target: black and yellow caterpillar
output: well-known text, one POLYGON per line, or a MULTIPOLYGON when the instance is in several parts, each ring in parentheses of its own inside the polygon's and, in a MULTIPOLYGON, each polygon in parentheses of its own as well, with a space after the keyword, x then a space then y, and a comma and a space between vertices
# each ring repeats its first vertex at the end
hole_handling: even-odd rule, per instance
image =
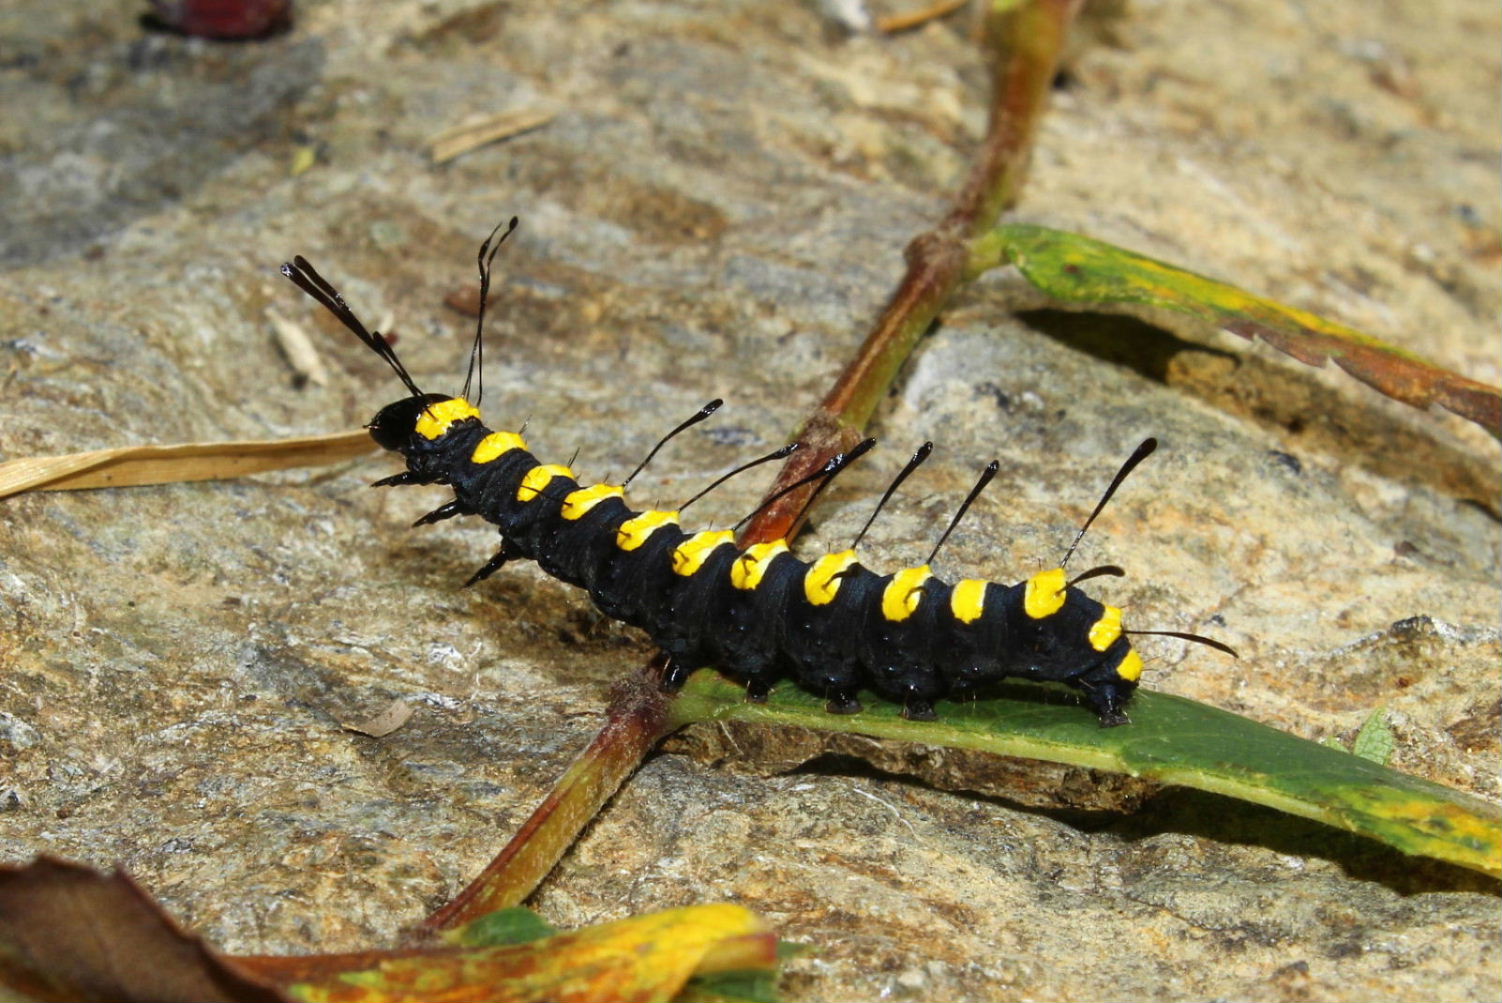
MULTIPOLYGON (((568 466, 543 463, 530 452, 521 434, 487 428, 466 387, 459 396, 420 391, 383 335, 366 329, 335 290, 299 255, 281 271, 389 363, 410 394, 380 409, 367 426, 376 443, 403 456, 407 469, 377 485, 445 484, 453 488, 454 499, 418 522, 423 524, 458 515, 478 515, 499 527, 503 547, 470 581, 487 577, 510 559, 530 559, 556 579, 584 588, 603 614, 644 630, 669 658, 664 684, 677 689, 694 669, 712 665, 745 681, 750 699, 763 699, 776 681, 787 678, 826 698, 831 713, 858 712, 857 692, 866 688, 901 704, 908 718, 931 718, 934 700, 972 693, 1007 677, 1060 682, 1078 688, 1104 727, 1127 723, 1123 708, 1137 686, 1144 663, 1126 638, 1120 609, 1097 602, 1075 587, 1060 566, 1010 586, 973 578, 950 584, 934 576, 928 564, 882 575, 863 566, 853 548, 806 561, 793 555, 784 539, 741 548, 730 530, 685 531, 676 511, 634 510, 624 501, 624 485, 580 483, 568 466)), ((480 250, 482 318, 494 248, 489 238, 480 250)), ((1112 484, 1111 490, 1152 445, 1150 439, 1112 484)), ((1074 579, 1122 572, 1105 566, 1074 579)), ((480 344, 477 330, 471 378, 480 344)))

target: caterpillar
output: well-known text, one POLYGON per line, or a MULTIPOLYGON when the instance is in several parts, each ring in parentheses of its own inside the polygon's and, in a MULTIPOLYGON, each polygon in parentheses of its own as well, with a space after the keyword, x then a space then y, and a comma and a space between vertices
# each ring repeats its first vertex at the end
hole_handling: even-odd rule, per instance
MULTIPOLYGON (((1123 465, 1059 565, 1011 586, 974 578, 949 583, 932 574, 931 561, 884 575, 863 565, 853 546, 806 561, 792 554, 785 539, 740 547, 732 529, 689 531, 680 526, 680 511, 731 475, 798 449, 797 442, 735 469, 676 510, 634 510, 625 502, 625 487, 668 440, 720 406, 716 400, 668 434, 622 484, 583 484, 569 467, 535 458, 520 433, 490 429, 480 415, 481 382, 471 402, 471 386, 483 367, 482 333, 493 256, 518 223, 496 227, 479 249, 479 319, 464 388, 458 396, 420 390, 385 336, 364 326, 339 293, 300 255, 280 270, 389 365, 409 394, 381 408, 366 427, 376 444, 403 457, 407 468, 373 486, 448 485, 455 497, 417 521, 418 525, 474 514, 499 527, 502 547, 465 583, 473 585, 514 560, 530 560, 555 579, 584 589, 602 614, 643 630, 668 658, 661 685, 675 691, 698 668, 713 665, 745 682, 748 699, 765 700, 775 682, 789 678, 826 699, 830 713, 858 713, 862 689, 901 704, 908 719, 933 719, 935 700, 971 695, 1007 677, 1064 683, 1080 691, 1104 728, 1129 722, 1124 708, 1137 686, 1144 665, 1127 634, 1166 634, 1236 653, 1218 641, 1174 631, 1126 631, 1119 608, 1102 604, 1076 587, 1087 578, 1125 573, 1108 564, 1070 579, 1063 567, 1088 528, 1125 477, 1157 444, 1150 438, 1123 465)), ((876 441, 870 438, 782 493, 819 479, 817 491, 876 441)), ((994 461, 956 514, 939 546, 998 468, 994 461)), ((876 512, 933 447, 926 443, 888 489, 876 512)))

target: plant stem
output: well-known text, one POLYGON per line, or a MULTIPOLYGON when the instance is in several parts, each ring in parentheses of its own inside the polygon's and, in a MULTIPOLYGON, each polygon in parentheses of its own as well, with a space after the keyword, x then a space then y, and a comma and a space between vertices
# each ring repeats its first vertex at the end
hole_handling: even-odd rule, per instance
MULTIPOLYGON (((990 230, 1002 210, 1015 203, 1024 180, 1034 137, 1059 60, 1067 30, 1082 0, 996 0, 985 18, 985 38, 994 69, 989 134, 952 210, 937 227, 913 239, 906 248, 907 271, 866 338, 821 403, 807 416, 797 436, 807 447, 791 457, 768 492, 767 498, 821 467, 830 457, 854 444, 914 347, 967 276, 971 241, 990 230)), ((793 537, 810 488, 789 494, 754 518, 741 537, 743 544, 793 537)))
POLYGON ((521 903, 556 864, 583 829, 670 728, 668 721, 668 698, 657 684, 655 671, 628 674, 616 688, 605 725, 507 845, 459 895, 427 918, 417 932, 430 936, 457 928, 490 912, 521 903))

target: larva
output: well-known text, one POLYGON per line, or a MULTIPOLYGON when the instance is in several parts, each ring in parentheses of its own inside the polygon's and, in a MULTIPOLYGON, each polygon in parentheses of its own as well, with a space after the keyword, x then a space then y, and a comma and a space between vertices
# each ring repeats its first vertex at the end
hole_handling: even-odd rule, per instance
MULTIPOLYGON (((1104 727, 1127 723, 1125 709, 1144 666, 1125 634, 1121 610, 1088 597, 1075 583, 1121 570, 1107 565, 1070 579, 1061 565, 1009 586, 974 578, 951 583, 934 576, 928 563, 883 575, 864 566, 853 548, 804 561, 781 540, 740 547, 731 530, 689 531, 680 525, 680 511, 632 509, 625 500, 625 484, 582 484, 567 466, 545 463, 532 454, 521 434, 489 429, 468 394, 481 349, 478 329, 465 390, 458 395, 422 392, 382 334, 366 329, 337 292, 300 255, 281 270, 388 363, 410 394, 380 409, 366 428, 379 445, 402 456, 407 468, 377 485, 449 485, 455 498, 419 521, 424 524, 459 515, 477 515, 500 528, 501 549, 469 582, 482 580, 513 559, 534 560, 549 576, 584 589, 603 614, 644 631, 670 658, 664 684, 675 689, 696 669, 712 665, 745 681, 749 699, 764 699, 775 682, 787 678, 826 698, 831 713, 856 713, 862 688, 901 704, 910 719, 932 718, 934 700, 969 694, 1009 677, 1065 683, 1079 690, 1104 727)), ((482 312, 494 252, 516 224, 498 238, 494 232, 480 250, 482 312)), ((1095 512, 1156 443, 1149 439, 1118 473, 1095 512)), ((853 454, 828 463, 818 477, 832 476, 853 454)), ((994 464, 959 511, 963 512, 995 470, 994 464)), ((1170 634, 1228 650, 1222 644, 1192 635, 1170 634)))

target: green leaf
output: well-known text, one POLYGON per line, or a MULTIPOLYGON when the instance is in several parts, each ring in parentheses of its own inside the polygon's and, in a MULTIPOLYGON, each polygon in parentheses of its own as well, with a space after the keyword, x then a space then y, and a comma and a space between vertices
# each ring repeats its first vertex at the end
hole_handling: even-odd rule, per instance
POLYGON ((758 970, 747 970, 721 973, 695 977, 689 980, 680 993, 674 999, 674 1003, 776 1003, 779 999, 776 990, 777 976, 774 971, 758 970))
POLYGON ((1389 760, 1395 748, 1395 738, 1387 717, 1386 708, 1378 708, 1369 715, 1362 725, 1353 743, 1351 751, 1354 755, 1384 766, 1389 760))
POLYGON ((1292 736, 1237 715, 1174 696, 1139 689, 1130 706, 1131 724, 1104 730, 1074 692, 1062 687, 1015 682, 1002 685, 994 698, 961 703, 939 701, 936 722, 903 720, 898 706, 874 697, 858 715, 826 714, 821 699, 790 685, 779 687, 763 705, 746 701, 742 686, 711 671, 695 673, 670 709, 676 724, 731 720, 860 734, 1114 771, 1169 784, 1200 789, 1264 805, 1377 839, 1407 853, 1427 856, 1502 876, 1502 810, 1476 797, 1386 768, 1365 758, 1292 736))
MULTIPOLYGON (((776 970, 758 969, 740 969, 704 975, 697 975, 688 982, 673 1003, 778 1003, 776 970)), ((813 946, 805 943, 778 940, 774 956, 779 965, 789 960, 813 953, 813 946)))
POLYGON ((446 939, 455 944, 479 947, 523 944, 549 937, 559 931, 535 912, 524 907, 510 907, 491 912, 462 927, 451 932, 446 939))
POLYGON ((1415 354, 1303 310, 1272 301, 1184 269, 1103 242, 1072 233, 1024 224, 1003 224, 974 239, 967 273, 971 278, 999 265, 1013 264, 1030 283, 1059 302, 1095 306, 1132 302, 1192 315, 1248 339, 1257 338, 1307 364, 1320 367, 1329 359, 1349 374, 1390 397, 1423 409, 1435 403, 1484 427, 1494 435, 1502 434, 1502 390, 1440 368, 1415 354))

